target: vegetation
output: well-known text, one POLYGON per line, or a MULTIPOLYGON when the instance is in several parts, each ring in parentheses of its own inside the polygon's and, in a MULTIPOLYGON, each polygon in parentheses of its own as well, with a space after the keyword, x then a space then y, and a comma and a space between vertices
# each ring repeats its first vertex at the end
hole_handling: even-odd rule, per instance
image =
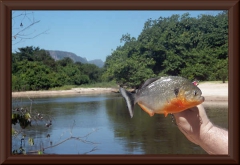
POLYGON ((209 15, 200 15, 198 18, 190 17, 189 13, 186 13, 181 16, 177 15, 173 15, 167 18, 160 18, 156 20, 149 19, 145 22, 143 30, 137 39, 127 34, 123 35, 121 39, 123 46, 118 46, 106 59, 104 67, 100 68, 93 64, 84 64, 80 62, 75 62, 70 58, 66 58, 56 61, 50 56, 48 52, 42 49, 31 47, 19 48, 20 51, 12 54, 12 91, 36 90, 63 89, 67 86, 91 86, 95 84, 111 82, 115 82, 119 85, 124 85, 133 88, 137 87, 148 78, 166 75, 177 75, 185 77, 191 80, 196 79, 203 81, 215 81, 220 80, 224 82, 228 79, 228 15, 225 11, 215 16, 209 15))
MULTIPOLYGON (((156 20, 149 19, 145 22, 144 27, 137 39, 128 34, 123 35, 121 39, 123 46, 118 46, 106 59, 104 67, 100 68, 93 64, 84 64, 80 62, 75 62, 69 57, 56 61, 51 57, 48 51, 35 47, 29 47, 19 48, 18 52, 12 53, 12 91, 41 90, 64 90, 79 87, 116 87, 116 85, 125 86, 132 88, 136 88, 148 78, 169 75, 182 76, 191 80, 197 79, 202 82, 207 81, 220 81, 225 82, 228 78, 228 17, 227 12, 222 12, 215 16, 209 15, 202 15, 197 18, 192 17, 187 13, 181 16, 177 15, 173 15, 167 18, 160 18, 156 20)), ((47 122, 46 127, 51 126, 51 116, 49 117, 36 111, 32 112, 32 102, 30 108, 18 106, 14 106, 12 112, 12 125, 18 125, 23 129, 43 120, 47 122)), ((50 143, 50 146, 44 147, 37 150, 38 154, 43 154, 45 149, 56 146, 68 140, 74 139, 87 143, 89 141, 83 141, 81 138, 72 136, 58 143, 50 143)), ((13 154, 27 154, 22 144, 25 140, 25 135, 20 140, 20 147, 12 151, 13 154)), ((22 132, 12 128, 12 133, 14 139, 22 132)), ((34 145, 34 139, 28 136, 28 143, 30 146, 34 145)), ((19 34, 17 32, 15 36, 19 38, 19 34)), ((90 152, 95 151, 94 147, 90 152)))
POLYGON ((121 39, 124 43, 124 45, 117 48, 111 55, 107 57, 105 64, 105 71, 103 74, 104 80, 116 80, 119 84, 136 87, 145 79, 152 77, 167 75, 177 75, 185 77, 191 80, 196 79, 203 81, 227 80, 228 72, 228 17, 227 12, 222 12, 215 16, 209 15, 202 15, 197 18, 190 17, 188 13, 181 15, 183 16, 173 15, 168 18, 160 18, 156 20, 149 20, 145 22, 143 30, 137 39, 130 36, 130 34, 123 35, 121 39))
POLYGON ((29 47, 19 48, 19 52, 13 53, 12 56, 12 91, 39 90, 47 90, 51 88, 56 88, 68 85, 79 85, 98 82, 101 82, 101 77, 102 69, 93 64, 83 64, 79 62, 74 63, 72 59, 67 57, 60 60, 56 61, 50 56, 48 52, 44 50, 39 48, 29 47))

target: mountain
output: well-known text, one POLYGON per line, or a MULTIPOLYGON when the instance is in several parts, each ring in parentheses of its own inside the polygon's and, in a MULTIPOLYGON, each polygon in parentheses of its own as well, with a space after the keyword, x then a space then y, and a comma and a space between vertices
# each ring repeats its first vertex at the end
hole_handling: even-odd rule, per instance
POLYGON ((47 50, 50 54, 51 56, 55 61, 63 59, 64 57, 68 57, 70 58, 75 62, 88 63, 87 59, 86 58, 82 58, 82 57, 76 55, 76 54, 69 52, 64 51, 52 50, 47 50))
POLYGON ((104 62, 100 59, 97 59, 93 60, 88 61, 88 63, 93 64, 94 64, 99 67, 102 68, 104 66, 104 62))
POLYGON ((93 60, 89 61, 85 58, 78 56, 75 54, 70 52, 55 50, 47 50, 52 58, 56 61, 59 60, 63 59, 64 57, 68 57, 72 59, 75 62, 87 63, 94 64, 99 67, 101 67, 99 68, 103 67, 104 63, 102 60, 98 59, 93 60))

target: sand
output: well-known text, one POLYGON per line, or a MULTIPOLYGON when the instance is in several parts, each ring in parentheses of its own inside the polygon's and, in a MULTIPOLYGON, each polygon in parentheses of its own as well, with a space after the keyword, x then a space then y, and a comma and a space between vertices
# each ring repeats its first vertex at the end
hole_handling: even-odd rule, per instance
POLYGON ((212 101, 216 100, 214 101, 227 101, 228 99, 228 83, 213 83, 209 82, 211 83, 205 82, 207 83, 201 83, 197 86, 201 89, 202 93, 203 97, 204 96, 206 100, 212 101))
MULTIPOLYGON (((34 91, 16 92, 12 92, 12 97, 46 97, 55 96, 74 95, 93 94, 114 93, 118 92, 118 88, 73 88, 70 90, 50 91, 34 91)), ((204 83, 199 82, 201 83, 197 86, 201 89, 202 93, 202 94, 205 98, 205 102, 217 102, 215 101, 221 102, 225 102, 225 104, 228 100, 228 85, 227 81, 226 83, 202 82, 204 83)))
POLYGON ((204 96, 205 100, 203 103, 203 105, 205 105, 212 106, 210 105, 219 106, 227 106, 228 104, 228 83, 221 83, 205 82, 201 83, 201 81, 198 86, 201 90, 202 92, 202 96, 204 96))
POLYGON ((67 90, 49 91, 32 91, 16 92, 12 92, 12 97, 41 97, 56 96, 73 95, 90 94, 94 94, 109 93, 118 92, 118 88, 72 88, 71 90, 67 90))

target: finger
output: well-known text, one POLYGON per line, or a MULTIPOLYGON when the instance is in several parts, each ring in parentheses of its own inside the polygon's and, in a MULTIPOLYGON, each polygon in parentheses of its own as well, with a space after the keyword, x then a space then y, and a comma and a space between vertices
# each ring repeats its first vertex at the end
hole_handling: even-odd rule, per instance
POLYGON ((179 129, 185 136, 188 140, 196 144, 197 146, 198 144, 199 143, 195 140, 194 136, 193 138, 191 134, 188 134, 188 131, 186 131, 181 127, 179 127, 179 129))

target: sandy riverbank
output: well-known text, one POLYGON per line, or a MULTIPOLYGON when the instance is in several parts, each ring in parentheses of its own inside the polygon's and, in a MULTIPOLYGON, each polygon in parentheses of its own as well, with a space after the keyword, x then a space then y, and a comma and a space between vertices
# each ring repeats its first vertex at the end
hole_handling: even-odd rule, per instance
POLYGON ((73 95, 90 94, 94 94, 109 93, 116 92, 119 90, 116 88, 72 88, 71 90, 67 90, 49 91, 32 91, 16 92, 12 92, 12 97, 35 97, 56 96, 69 95, 73 95))
POLYGON ((197 86, 201 89, 202 93, 202 94, 205 98, 205 100, 210 101, 227 101, 228 99, 228 83, 216 83, 206 82, 204 83, 205 82, 201 83, 197 86))
MULTIPOLYGON (((96 94, 109 93, 118 92, 118 88, 73 88, 70 90, 50 91, 36 91, 16 92, 12 92, 12 97, 44 97, 57 96, 72 95, 91 94, 96 94)), ((204 83, 200 83, 198 86, 201 90, 206 102, 208 101, 212 102, 213 101, 222 101, 226 102, 228 99, 228 83, 218 83, 206 82, 202 82, 204 83)))

